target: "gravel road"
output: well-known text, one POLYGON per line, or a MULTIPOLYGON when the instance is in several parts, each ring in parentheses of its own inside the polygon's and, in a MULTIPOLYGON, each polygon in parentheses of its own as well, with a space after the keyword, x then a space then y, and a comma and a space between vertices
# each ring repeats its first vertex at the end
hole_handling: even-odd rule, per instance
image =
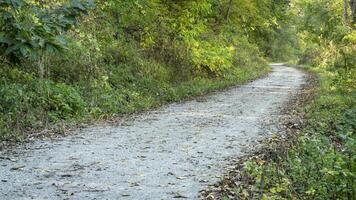
POLYGON ((271 73, 265 77, 242 86, 236 87, 188 102, 171 104, 156 110, 148 112, 117 126, 98 126, 86 128, 73 135, 50 141, 44 140, 14 148, 13 150, 0 152, 0 199, 8 200, 25 199, 77 200, 130 199, 195 199, 199 198, 199 191, 218 180, 229 165, 229 159, 254 150, 258 147, 259 141, 271 135, 276 128, 275 123, 280 116, 278 112, 297 92, 305 81, 305 74, 297 69, 285 67, 280 64, 273 64, 271 73))

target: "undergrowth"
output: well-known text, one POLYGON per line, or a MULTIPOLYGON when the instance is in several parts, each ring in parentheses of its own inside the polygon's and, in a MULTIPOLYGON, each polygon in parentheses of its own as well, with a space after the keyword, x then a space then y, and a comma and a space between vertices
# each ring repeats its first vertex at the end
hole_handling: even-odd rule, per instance
MULTIPOLYGON (((117 0, 98 1, 88 0, 55 0, 51 1, 29 0, 0 0, 0 140, 21 140, 34 133, 46 130, 63 133, 63 126, 58 130, 51 130, 59 124, 73 124, 95 120, 103 120, 116 117, 122 114, 136 112, 152 108, 167 102, 178 101, 253 79, 265 74, 268 69, 265 57, 281 57, 288 58, 293 43, 280 42, 294 35, 294 29, 286 31, 288 16, 284 11, 288 4, 282 1, 269 6, 261 6, 259 0, 227 1, 204 0, 200 1, 172 1, 150 0, 131 1, 117 0), (283 37, 275 37, 278 33, 283 33, 283 37)), ((265 5, 272 4, 273 0, 264 0, 265 5)))
POLYGON ((329 0, 319 0, 317 1, 293 1, 290 11, 295 13, 294 18, 298 31, 297 38, 301 45, 297 60, 290 62, 303 66, 319 77, 319 84, 316 88, 316 93, 312 100, 304 105, 296 105, 300 107, 291 116, 295 118, 300 114, 302 123, 291 124, 286 130, 290 133, 287 140, 281 138, 276 135, 266 146, 263 152, 240 165, 238 179, 242 183, 233 185, 234 189, 233 195, 229 194, 232 198, 243 199, 311 199, 315 200, 334 199, 347 199, 352 200, 356 198, 356 185, 355 181, 356 165, 356 80, 356 34, 355 1, 329 0), (347 13, 350 5, 353 13, 347 13), (349 20, 348 16, 352 16, 354 20, 349 20), (291 128, 297 131, 289 131, 291 128))
POLYGON ((55 130, 53 125, 64 122, 73 122, 77 123, 103 119, 113 118, 124 114, 141 111, 153 108, 169 102, 178 101, 201 95, 230 86, 254 79, 268 72, 267 66, 263 64, 254 66, 255 67, 236 68, 222 77, 211 78, 203 76, 197 76, 188 81, 175 82, 168 80, 160 80, 156 78, 166 71, 155 72, 141 76, 130 74, 126 71, 111 71, 110 76, 105 76, 85 82, 76 84, 68 84, 64 82, 56 82, 46 79, 40 79, 32 74, 23 71, 16 68, 0 68, 0 73, 5 76, 0 77, 0 119, 0 136, 1 140, 23 140, 29 133, 46 129, 53 129, 52 131, 58 132, 64 130, 55 130))
POLYGON ((278 137, 272 139, 264 151, 263 156, 257 156, 252 158, 245 162, 241 171, 243 183, 235 188, 236 199, 350 199, 355 199, 355 191, 356 185, 355 181, 356 163, 355 133, 356 127, 356 98, 355 86, 356 70, 346 71, 342 70, 309 68, 309 69, 320 76, 320 85, 314 98, 308 105, 298 111, 305 114, 304 124, 298 132, 298 135, 291 135, 287 141, 283 140, 278 137))

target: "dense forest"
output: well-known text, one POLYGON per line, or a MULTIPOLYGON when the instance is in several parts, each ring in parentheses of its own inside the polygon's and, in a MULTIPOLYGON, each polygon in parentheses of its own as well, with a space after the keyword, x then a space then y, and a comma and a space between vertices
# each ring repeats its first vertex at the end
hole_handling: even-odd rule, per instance
POLYGON ((288 23, 293 24, 296 32, 292 38, 297 39, 296 54, 297 59, 289 64, 298 64, 318 77, 318 82, 315 89, 313 99, 305 105, 293 112, 304 117, 302 124, 293 124, 289 127, 297 130, 298 135, 290 135, 287 141, 277 136, 271 139, 262 155, 251 158, 244 162, 241 171, 242 183, 235 188, 233 193, 227 192, 226 197, 241 199, 355 199, 356 146, 355 142, 356 116, 356 0, 295 0, 290 2, 288 10, 291 14, 288 23))
MULTIPOLYGON (((268 62, 279 61, 300 65, 318 76, 319 82, 315 98, 306 108, 306 124, 301 131, 301 136, 291 142, 288 153, 267 161, 249 163, 247 171, 255 178, 255 186, 246 186, 251 192, 256 187, 263 190, 259 197, 266 199, 355 199, 355 173, 356 85, 356 1, 352 0, 97 0, 50 0, 0 0, 0 138, 4 141, 25 139, 28 134, 45 130, 62 133, 66 125, 114 118, 123 114, 146 110, 169 102, 182 100, 248 81, 269 73, 268 62), (261 174, 268 177, 261 183, 261 174)), ((246 188, 237 188, 239 198, 249 198, 246 188)))
POLYGON ((103 1, 55 0, 51 1, 31 0, 2 0, 0 4, 1 23, 0 42, 1 76, 0 85, 0 135, 3 139, 20 138, 27 132, 46 129, 62 122, 79 121, 110 118, 123 113, 128 113, 153 107, 165 102, 176 101, 189 97, 258 77, 268 71, 266 59, 288 60, 293 54, 296 41, 289 40, 294 30, 288 28, 289 13, 286 12, 288 5, 286 1, 259 0, 217 1, 212 0, 196 1, 147 0, 131 1, 121 1, 115 0, 103 1))

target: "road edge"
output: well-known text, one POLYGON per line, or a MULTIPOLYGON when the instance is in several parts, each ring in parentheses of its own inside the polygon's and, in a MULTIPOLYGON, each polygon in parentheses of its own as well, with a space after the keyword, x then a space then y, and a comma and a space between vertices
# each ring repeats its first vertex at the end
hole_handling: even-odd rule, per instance
POLYGON ((20 141, 0 141, 0 151, 9 150, 18 146, 30 144, 37 141, 46 140, 54 140, 79 133, 83 129, 95 126, 108 126, 124 124, 129 120, 135 119, 139 116, 144 114, 169 105, 178 103, 179 104, 184 103, 188 101, 192 101, 207 97, 213 95, 217 93, 226 91, 231 89, 240 87, 249 83, 266 77, 271 73, 271 64, 267 65, 265 70, 255 77, 239 82, 228 84, 220 88, 205 91, 203 95, 197 95, 189 96, 178 101, 164 102, 158 105, 145 110, 138 110, 131 113, 121 114, 115 117, 103 119, 93 119, 88 121, 80 122, 75 121, 69 122, 62 121, 56 124, 52 125, 41 131, 37 131, 28 133, 24 139, 20 141))
POLYGON ((278 119, 277 123, 278 132, 283 132, 283 137, 272 137, 264 140, 260 149, 232 159, 230 163, 231 168, 225 172, 220 181, 219 181, 214 184, 210 185, 200 192, 200 200, 214 200, 221 199, 224 197, 228 197, 228 199, 235 199, 235 189, 241 184, 251 184, 251 180, 244 176, 242 172, 246 162, 253 159, 261 159, 272 156, 273 152, 269 146, 272 144, 285 148, 286 142, 287 141, 295 139, 298 135, 300 130, 305 122, 304 119, 305 114, 302 110, 315 96, 319 82, 319 78, 316 74, 306 70, 297 66, 290 66, 284 63, 284 66, 296 68, 305 74, 305 82, 297 92, 297 94, 286 103, 284 107, 280 110, 279 114, 283 115, 284 119, 278 119))

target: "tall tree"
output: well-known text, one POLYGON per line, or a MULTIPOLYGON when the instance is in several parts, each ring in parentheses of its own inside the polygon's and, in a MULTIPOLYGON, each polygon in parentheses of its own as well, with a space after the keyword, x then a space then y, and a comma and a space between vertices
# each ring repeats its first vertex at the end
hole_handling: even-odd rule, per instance
POLYGON ((352 17, 352 23, 355 24, 356 22, 356 0, 350 0, 350 4, 352 17))
POLYGON ((350 23, 349 22, 349 18, 348 11, 349 4, 348 0, 344 0, 344 19, 346 24, 350 23))

